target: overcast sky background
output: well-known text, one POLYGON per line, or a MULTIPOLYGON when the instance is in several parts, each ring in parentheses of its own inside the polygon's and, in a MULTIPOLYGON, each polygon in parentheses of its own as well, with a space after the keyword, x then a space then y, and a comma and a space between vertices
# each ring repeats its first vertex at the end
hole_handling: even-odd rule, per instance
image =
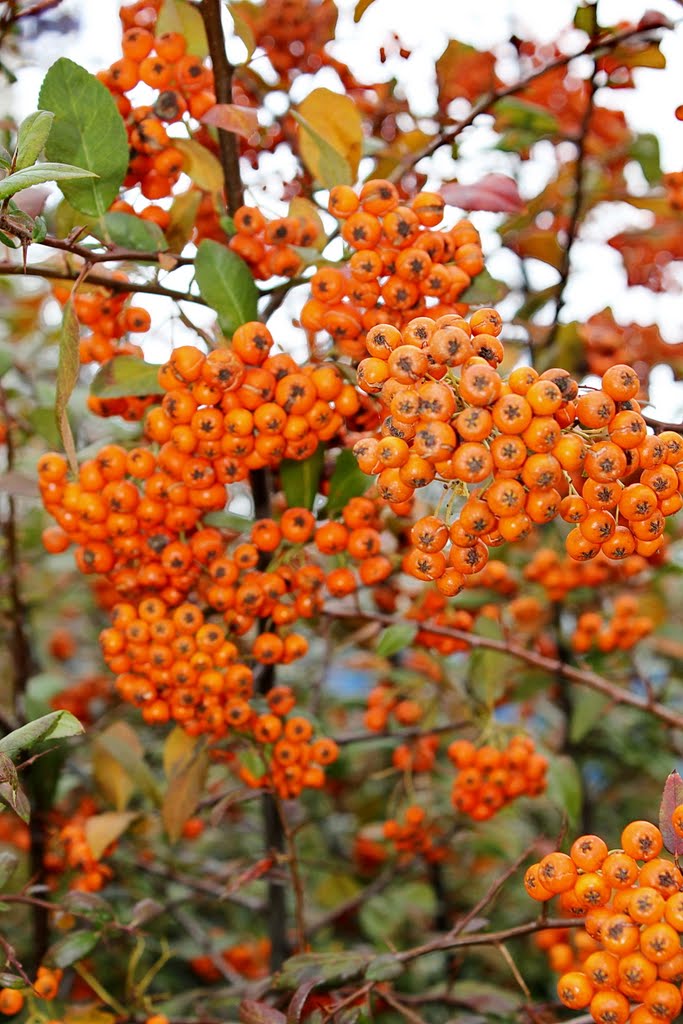
MULTIPOLYGON (((435 109, 434 63, 451 37, 487 49, 505 41, 510 35, 552 41, 570 24, 577 4, 568 0, 423 0, 375 0, 356 26, 351 19, 356 0, 338 0, 340 19, 333 55, 348 63, 363 81, 398 77, 416 112, 428 117, 435 109), (389 44, 392 31, 412 53, 408 60, 390 56, 384 65, 378 61, 378 47, 389 44)), ((608 213, 592 216, 573 252, 573 274, 562 318, 582 319, 611 304, 618 322, 658 323, 668 341, 683 341, 683 269, 679 263, 674 273, 676 289, 659 296, 644 288, 627 288, 619 254, 603 244, 608 237, 629 227, 647 226, 650 215, 621 203, 608 213)), ((633 129, 658 133, 664 171, 683 170, 683 122, 676 121, 673 110, 683 102, 683 7, 673 0, 649 3, 634 0, 600 0, 598 14, 602 26, 640 18, 649 5, 681 24, 675 33, 666 33, 662 46, 668 65, 665 70, 636 69, 636 90, 599 90, 597 102, 624 110, 633 129)), ((21 118, 36 108, 39 89, 46 68, 59 56, 67 56, 95 72, 120 57, 120 25, 116 0, 67 0, 56 10, 75 13, 80 22, 80 31, 64 35, 47 33, 23 41, 12 66, 18 73, 18 83, 7 89, 3 108, 21 118)), ((467 184, 491 170, 507 171, 507 157, 488 150, 493 136, 484 118, 481 124, 461 135, 461 156, 456 169, 459 179, 467 184)), ((653 396, 659 416, 676 417, 683 407, 683 385, 672 385, 669 371, 662 369, 653 378, 653 396)), ((498 215, 481 213, 472 216, 483 235, 485 252, 496 250, 498 215)), ((541 162, 527 165, 522 180, 523 192, 535 194, 552 165, 541 162)), ((493 256, 488 265, 494 275, 514 275, 514 260, 503 253, 493 256)), ((555 272, 533 261, 533 285, 540 287, 553 282, 555 272)), ((581 48, 586 38, 579 33, 569 33, 562 37, 564 49, 581 48)), ((299 101, 312 86, 310 76, 303 76, 295 85, 294 98, 299 101)), ((149 359, 165 358, 164 344, 152 343, 146 348, 149 359)), ((503 62, 500 73, 511 80, 516 77, 511 62, 503 62)), ((242 43, 234 41, 229 55, 238 61, 243 54, 242 43)), ((454 168, 444 153, 442 170, 452 175, 454 168)), ((316 83, 335 88, 334 75, 316 83)), ((290 308, 282 313, 282 328, 291 314, 290 308)))

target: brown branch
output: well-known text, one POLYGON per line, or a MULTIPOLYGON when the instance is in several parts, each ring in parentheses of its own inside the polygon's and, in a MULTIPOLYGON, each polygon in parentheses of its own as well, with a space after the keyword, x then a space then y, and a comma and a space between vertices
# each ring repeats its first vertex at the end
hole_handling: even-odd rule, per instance
MULTIPOLYGON (((200 296, 187 292, 182 292, 167 288, 162 285, 147 283, 137 283, 130 281, 124 281, 97 273, 89 273, 88 280, 90 284, 98 285, 106 288, 113 292, 152 294, 170 298, 177 302, 185 301, 206 306, 207 304, 200 296)), ((64 280, 73 282, 78 280, 79 272, 44 266, 28 266, 24 268, 22 265, 8 262, 0 262, 0 276, 38 277, 49 280, 64 280)))
POLYGON ((338 746, 376 742, 403 742, 410 740, 433 735, 457 731, 471 724, 470 720, 463 719, 428 728, 424 727, 416 727, 389 733, 364 732, 344 734, 333 737, 338 746))
MULTIPOLYGON (((226 55, 224 34, 221 19, 221 0, 202 0, 199 9, 205 26, 213 69, 216 100, 218 104, 232 104, 232 84, 234 69, 226 55)), ((233 215, 243 201, 243 191, 239 163, 239 140, 235 134, 219 127, 217 131, 220 153, 220 160, 223 171, 228 212, 233 215)))
POLYGON ((645 420, 646 424, 653 428, 656 433, 664 431, 672 431, 680 433, 683 433, 683 423, 675 423, 664 421, 654 417, 641 413, 642 418, 645 420))
MULTIPOLYGON (((424 623, 423 628, 428 632, 464 641, 473 649, 487 649, 510 655, 552 675, 560 675, 572 681, 601 693, 610 698, 614 703, 627 705, 649 713, 676 729, 683 729, 683 715, 647 697, 643 697, 623 689, 591 670, 577 668, 567 664, 556 658, 549 657, 511 642, 486 637, 461 630, 424 623)), ((402 624, 406 621, 383 614, 358 611, 349 612, 329 606, 325 608, 326 613, 338 618, 364 619, 381 623, 388 626, 402 624)))
MULTIPOLYGON (((586 55, 600 56, 603 52, 608 52, 625 42, 648 33, 653 28, 632 26, 619 32, 607 34, 596 40, 591 40, 583 49, 571 54, 564 54, 531 72, 523 78, 509 85, 485 94, 473 105, 469 113, 448 130, 441 133, 433 139, 417 153, 406 156, 396 167, 390 175, 391 180, 398 181, 404 173, 424 158, 431 156, 442 146, 450 144, 459 136, 464 129, 472 125, 478 116, 488 112, 501 100, 522 91, 530 84, 549 72, 565 66, 577 58, 586 55)), ((654 28, 668 27, 659 25, 654 28)))

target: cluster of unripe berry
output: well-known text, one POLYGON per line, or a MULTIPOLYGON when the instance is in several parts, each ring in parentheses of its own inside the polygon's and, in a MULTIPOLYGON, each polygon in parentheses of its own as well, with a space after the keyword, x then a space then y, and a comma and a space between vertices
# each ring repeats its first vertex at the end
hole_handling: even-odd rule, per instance
POLYGON ((480 309, 467 320, 454 316, 415 318, 401 331, 387 323, 370 329, 366 341, 369 356, 358 365, 358 386, 377 396, 386 410, 379 437, 362 438, 354 447, 362 471, 378 475, 379 494, 390 503, 403 501, 436 479, 453 491, 444 515, 426 515, 414 525, 411 535, 413 549, 404 557, 403 570, 421 580, 435 580, 439 589, 450 597, 463 588, 466 576, 476 573, 487 563, 491 546, 524 539, 534 527, 560 517, 574 526, 565 541, 568 554, 579 562, 595 558, 599 553, 618 561, 636 553, 649 558, 662 547, 665 519, 681 508, 683 438, 672 431, 650 436, 635 399, 640 383, 630 366, 616 365, 604 375, 601 388, 579 395, 578 386, 565 370, 553 368, 540 375, 531 367, 519 367, 504 380, 496 369, 503 357, 502 320, 494 309, 480 309), (450 508, 464 486, 468 497, 451 522, 450 508))
POLYGON ((341 237, 353 251, 341 266, 322 267, 310 280, 311 296, 302 308, 301 325, 311 332, 325 331, 332 337, 339 351, 358 360, 366 354, 362 335, 378 324, 388 323, 400 328, 423 313, 436 317, 448 313, 467 311, 467 305, 456 305, 473 278, 483 270, 483 258, 478 232, 468 220, 461 220, 452 228, 439 227, 446 205, 437 193, 419 192, 409 204, 402 205, 398 189, 389 181, 374 178, 365 183, 358 194, 348 186, 335 186, 330 193, 328 209, 341 222, 341 237))
MULTIPOLYGON (((573 1010, 588 1009, 596 1024, 658 1024, 676 1019, 682 1008, 681 987, 683 980, 683 876, 675 863, 661 856, 664 842, 661 830, 647 821, 632 821, 622 832, 620 849, 609 851, 603 839, 595 835, 579 836, 568 853, 552 852, 526 871, 525 888, 532 898, 545 903, 557 895, 560 912, 569 917, 582 918, 585 931, 594 942, 581 944, 580 966, 564 972, 556 985, 560 1001, 573 1010)), ((675 836, 683 836, 683 805, 673 810, 672 827, 675 836)))
POLYGON ((511 801, 524 795, 535 796, 542 794, 546 788, 547 759, 536 751, 532 737, 517 735, 512 737, 506 747, 502 750, 490 745, 484 745, 478 748, 470 741, 462 739, 452 741, 446 753, 458 772, 453 782, 451 802, 457 810, 477 821, 487 820, 511 801))

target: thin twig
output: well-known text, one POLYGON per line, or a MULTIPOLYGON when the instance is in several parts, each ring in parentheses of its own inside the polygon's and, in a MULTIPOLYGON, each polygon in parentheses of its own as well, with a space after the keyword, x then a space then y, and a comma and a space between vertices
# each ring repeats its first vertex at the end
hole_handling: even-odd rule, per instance
MULTIPOLYGON (((561 675, 573 681, 603 694, 618 704, 623 704, 648 712, 674 728, 683 729, 683 715, 657 702, 630 692, 614 684, 604 677, 590 670, 577 668, 567 664, 556 658, 549 657, 506 640, 499 640, 453 628, 443 627, 425 622, 422 628, 428 632, 465 641, 470 648, 495 650, 523 661, 552 675, 561 675)), ((350 612, 328 605, 323 610, 337 618, 364 619, 381 623, 388 626, 402 624, 405 620, 382 614, 360 611, 350 612)))
MULTIPOLYGON (((185 301, 205 306, 208 305, 200 296, 189 292, 183 292, 168 288, 162 285, 145 282, 124 281, 101 274, 90 273, 88 277, 90 285, 98 285, 117 293, 136 293, 157 295, 170 298, 177 302, 185 301)), ((79 275, 78 271, 72 271, 44 265, 29 265, 25 267, 19 264, 7 262, 0 262, 0 276, 37 277, 49 280, 77 281, 79 275)))
MULTIPOLYGON (((619 32, 605 35, 596 40, 592 40, 581 50, 575 53, 561 55, 512 84, 485 94, 474 104, 467 116, 455 123, 449 130, 442 132, 416 153, 407 155, 394 169, 390 176, 393 181, 400 180, 404 173, 423 159, 430 156, 440 148, 451 143, 483 113, 487 113, 501 100, 522 91, 530 84, 549 72, 565 66, 577 58, 586 55, 599 56, 636 37, 645 35, 653 29, 632 26, 619 32)), ((659 28, 667 26, 655 26, 659 28)))

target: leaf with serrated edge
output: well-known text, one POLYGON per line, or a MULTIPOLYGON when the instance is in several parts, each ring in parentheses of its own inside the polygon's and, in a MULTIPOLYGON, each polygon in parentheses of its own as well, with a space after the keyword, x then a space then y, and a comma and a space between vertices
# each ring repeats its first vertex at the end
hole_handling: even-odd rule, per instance
POLYGON ((84 213, 102 218, 117 197, 128 167, 129 151, 127 135, 123 120, 109 91, 97 78, 75 62, 61 57, 49 69, 42 83, 39 99, 40 108, 51 111, 56 115, 44 150, 48 159, 78 166, 96 174, 99 178, 61 184, 61 190, 71 205, 84 213))
POLYGON ((659 827, 663 837, 665 848, 675 856, 683 855, 683 837, 678 835, 674 829, 672 821, 672 816, 675 809, 683 803, 683 780, 676 769, 668 775, 664 787, 659 812, 659 827))

